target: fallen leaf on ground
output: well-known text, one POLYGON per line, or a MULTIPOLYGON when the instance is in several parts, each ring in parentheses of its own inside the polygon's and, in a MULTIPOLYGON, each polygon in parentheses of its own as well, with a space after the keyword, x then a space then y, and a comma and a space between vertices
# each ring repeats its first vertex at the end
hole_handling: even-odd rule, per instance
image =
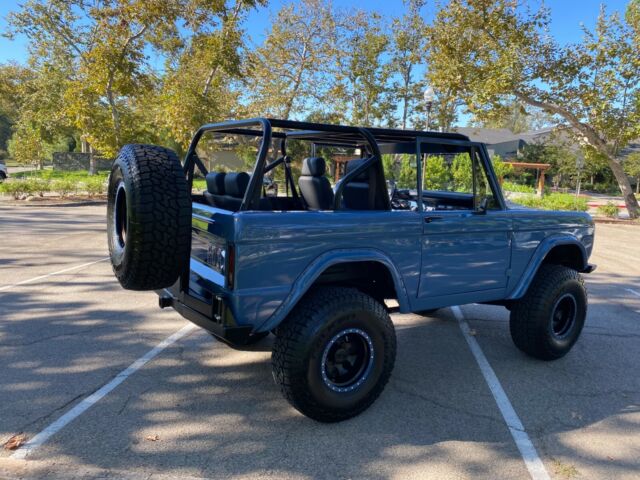
POLYGON ((20 433, 11 437, 4 445, 4 449, 9 450, 14 450, 20 447, 26 440, 26 435, 21 433, 20 433))
POLYGON ((146 440, 154 442, 159 440, 159 436, 157 434, 155 435, 151 435, 146 437, 146 440))

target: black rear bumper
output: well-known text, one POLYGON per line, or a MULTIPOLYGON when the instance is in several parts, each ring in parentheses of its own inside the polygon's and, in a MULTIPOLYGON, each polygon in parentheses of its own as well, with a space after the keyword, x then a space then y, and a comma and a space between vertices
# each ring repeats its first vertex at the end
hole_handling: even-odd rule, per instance
POLYGON ((177 282, 174 286, 161 290, 155 290, 159 297, 159 304, 160 308, 172 307, 183 317, 208 331, 221 340, 232 345, 242 345, 246 344, 252 332, 252 327, 237 325, 233 316, 222 297, 214 296, 210 303, 181 291, 177 282))
POLYGON ((582 273, 588 273, 586 274, 593 272, 597 267, 597 265, 593 264, 587 264, 585 268, 579 271, 582 273))

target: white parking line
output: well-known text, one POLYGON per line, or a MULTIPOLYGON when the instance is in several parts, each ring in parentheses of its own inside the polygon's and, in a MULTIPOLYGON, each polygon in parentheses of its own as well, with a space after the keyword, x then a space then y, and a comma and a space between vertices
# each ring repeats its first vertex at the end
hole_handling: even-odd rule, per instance
POLYGON ((465 319, 460 307, 454 305, 451 309, 458 322, 464 337, 477 363, 516 444, 519 450, 532 479, 537 480, 550 480, 549 475, 526 431, 492 368, 477 341, 471 334, 469 326, 465 319))
POLYGON ((42 445, 52 436, 87 410, 93 405, 113 390, 135 372, 141 368, 165 349, 195 329, 195 325, 190 323, 185 326, 165 339, 151 350, 134 362, 109 382, 92 394, 84 399, 59 418, 33 437, 15 452, 11 456, 11 458, 18 459, 24 459, 35 450, 42 445))
POLYGON ((629 288, 624 289, 631 293, 639 297, 640 297, 640 292, 637 291, 629 288))
POLYGON ((109 259, 109 256, 101 259, 61 270, 47 274, 31 278, 11 285, 7 285, 0 287, 0 291, 5 291, 14 288, 18 286, 35 282, 39 280, 47 278, 53 276, 77 270, 99 263, 105 261, 109 259))

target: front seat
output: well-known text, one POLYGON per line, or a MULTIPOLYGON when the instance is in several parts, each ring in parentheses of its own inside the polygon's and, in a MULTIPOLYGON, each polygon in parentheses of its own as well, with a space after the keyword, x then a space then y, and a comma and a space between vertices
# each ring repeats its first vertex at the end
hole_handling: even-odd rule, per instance
POLYGON ((326 168, 326 164, 324 159, 320 157, 310 157, 304 159, 301 172, 298 183, 302 196, 309 210, 326 210, 333 208, 334 194, 329 181, 325 176, 326 168))
MULTIPOLYGON (((375 180, 372 174, 372 168, 369 168, 361 173, 346 184, 343 190, 342 201, 344 209, 359 210, 372 210, 376 208, 376 185, 375 180)), ((346 165, 346 174, 350 173, 360 166, 365 162, 369 160, 367 157, 363 159, 357 159, 349 161, 346 165)))

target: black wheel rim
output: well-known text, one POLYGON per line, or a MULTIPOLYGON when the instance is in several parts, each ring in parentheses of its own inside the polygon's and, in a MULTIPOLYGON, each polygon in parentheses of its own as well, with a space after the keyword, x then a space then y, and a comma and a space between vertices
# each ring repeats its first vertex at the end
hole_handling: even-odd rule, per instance
POLYGON ((569 333, 576 321, 577 305, 575 298, 570 294, 565 294, 558 299, 555 304, 551 315, 552 325, 552 331, 555 336, 560 338, 565 336, 569 333))
POLYGON ((114 228, 114 237, 117 244, 120 248, 124 248, 126 241, 128 223, 126 193, 124 182, 120 182, 116 190, 115 203, 113 212, 114 218, 113 224, 114 228))
POLYGON ((374 354, 373 342, 365 331, 355 328, 350 328, 341 331, 332 337, 325 347, 322 358, 321 367, 321 372, 324 383, 332 390, 338 392, 349 392, 358 388, 368 377, 373 366, 374 354))

